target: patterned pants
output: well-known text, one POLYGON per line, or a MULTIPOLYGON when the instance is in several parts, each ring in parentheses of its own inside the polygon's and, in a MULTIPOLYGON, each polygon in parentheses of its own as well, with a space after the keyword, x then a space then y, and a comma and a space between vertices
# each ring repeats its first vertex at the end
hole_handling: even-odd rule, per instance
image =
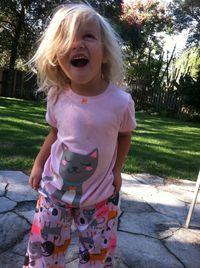
POLYGON ((47 198, 40 195, 37 204, 36 211, 33 222, 27 251, 23 268, 65 268, 65 254, 71 241, 71 226, 73 218, 77 228, 79 239, 79 267, 84 268, 88 267, 97 268, 114 268, 114 253, 116 246, 117 218, 118 214, 118 208, 119 194, 112 196, 107 200, 90 207, 82 208, 74 208, 67 205, 53 203, 47 198))

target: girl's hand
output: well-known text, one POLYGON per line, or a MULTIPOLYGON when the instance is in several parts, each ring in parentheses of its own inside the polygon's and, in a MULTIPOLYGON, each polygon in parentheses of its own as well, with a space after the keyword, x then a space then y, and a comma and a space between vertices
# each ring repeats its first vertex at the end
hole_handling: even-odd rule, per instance
POLYGON ((29 179, 29 183, 31 187, 35 190, 37 190, 39 186, 40 181, 42 177, 43 168, 39 167, 41 166, 36 166, 34 165, 31 172, 29 179))
POLYGON ((122 182, 121 172, 119 171, 113 171, 114 179, 113 184, 115 188, 114 194, 118 193, 119 192, 121 188, 122 182))

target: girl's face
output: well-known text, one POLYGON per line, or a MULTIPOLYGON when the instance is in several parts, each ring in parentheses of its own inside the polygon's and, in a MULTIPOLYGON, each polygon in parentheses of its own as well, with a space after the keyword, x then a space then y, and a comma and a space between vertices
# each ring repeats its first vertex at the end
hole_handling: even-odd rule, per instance
POLYGON ((90 88, 95 87, 102 85, 102 64, 106 62, 106 58, 103 51, 103 46, 102 44, 100 27, 96 20, 92 20, 81 25, 75 37, 69 52, 62 57, 58 57, 58 62, 62 70, 67 76, 70 80, 72 89, 80 89, 85 87, 90 88))

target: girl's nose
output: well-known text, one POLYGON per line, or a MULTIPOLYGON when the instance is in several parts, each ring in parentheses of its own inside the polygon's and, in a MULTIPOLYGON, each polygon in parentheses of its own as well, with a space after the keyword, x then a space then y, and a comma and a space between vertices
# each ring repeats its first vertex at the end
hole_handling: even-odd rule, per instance
POLYGON ((82 39, 75 39, 73 42, 72 46, 74 50, 75 49, 84 48, 85 47, 84 42, 82 39))

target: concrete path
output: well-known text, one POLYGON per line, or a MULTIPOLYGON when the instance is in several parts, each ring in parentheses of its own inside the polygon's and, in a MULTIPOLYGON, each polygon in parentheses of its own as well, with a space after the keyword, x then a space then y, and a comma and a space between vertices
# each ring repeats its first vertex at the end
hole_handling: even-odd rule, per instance
MULTIPOLYGON (((189 229, 184 228, 185 221, 192 198, 195 186, 194 182, 181 180, 177 181, 169 181, 162 178, 145 174, 137 174, 131 175, 123 174, 123 185, 121 193, 121 214, 118 228, 119 238, 118 247, 116 257, 116 268, 200 268, 200 194, 199 194, 189 229)), ((21 268, 23 263, 30 229, 36 203, 37 195, 28 185, 28 177, 21 172, 15 171, 0 171, 0 268, 21 268)), ((76 233, 74 230, 72 243, 66 257, 66 268, 73 268, 78 267, 78 254, 76 233)))

